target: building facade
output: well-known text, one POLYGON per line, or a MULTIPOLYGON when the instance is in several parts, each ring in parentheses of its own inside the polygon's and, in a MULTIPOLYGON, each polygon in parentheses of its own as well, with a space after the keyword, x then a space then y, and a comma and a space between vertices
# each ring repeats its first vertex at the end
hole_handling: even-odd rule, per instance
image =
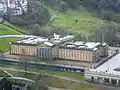
POLYGON ((43 38, 39 37, 35 38, 30 38, 14 42, 13 41, 10 45, 10 54, 14 55, 18 55, 31 56, 36 56, 42 59, 49 59, 58 58, 58 51, 59 45, 74 38, 74 36, 70 35, 65 36, 61 37, 59 36, 61 35, 58 35, 54 34, 52 38, 51 36, 48 40, 48 38, 43 38))
POLYGON ((87 63, 98 62, 102 56, 103 57, 104 57, 108 55, 108 47, 106 43, 105 42, 103 46, 101 43, 97 42, 88 42, 76 41, 74 42, 75 41, 64 44, 59 47, 58 54, 58 58, 61 59, 65 59, 74 61, 89 62, 87 63))
POLYGON ((38 46, 34 45, 36 46, 32 45, 24 45, 12 44, 10 47, 10 54, 19 55, 32 56, 37 56, 37 48, 36 47, 38 46))
POLYGON ((3 14, 7 13, 7 1, 5 0, 0 0, 0 16, 5 15, 3 14))
POLYGON ((8 11, 7 9, 8 14, 13 15, 20 15, 27 11, 27 0, 6 0, 8 1, 7 5, 8 7, 8 11))
POLYGON ((53 49, 54 45, 49 45, 45 43, 41 44, 41 45, 37 47, 37 56, 42 59, 53 59, 54 57, 53 58, 52 47, 53 49))
POLYGON ((27 11, 27 0, 0 0, 0 12, 1 16, 8 14, 11 15, 20 15, 27 11))
POLYGON ((85 62, 88 61, 86 62, 91 62, 94 55, 92 54, 96 54, 90 51, 79 50, 71 49, 59 48, 59 54, 58 58, 61 59, 73 60, 77 61, 81 61, 85 62))
POLYGON ((18 55, 31 56, 37 57, 43 60, 50 60, 54 59, 63 60, 63 62, 67 60, 71 61, 72 62, 74 61, 79 63, 80 66, 84 66, 88 67, 92 66, 93 63, 97 63, 105 57, 109 56, 108 55, 108 45, 106 43, 94 42, 89 42, 77 41, 73 41, 74 37, 75 36, 69 35, 60 37, 60 35, 54 34, 53 36, 48 38, 40 37, 29 38, 22 40, 17 41, 10 44, 10 54, 14 55, 18 55))

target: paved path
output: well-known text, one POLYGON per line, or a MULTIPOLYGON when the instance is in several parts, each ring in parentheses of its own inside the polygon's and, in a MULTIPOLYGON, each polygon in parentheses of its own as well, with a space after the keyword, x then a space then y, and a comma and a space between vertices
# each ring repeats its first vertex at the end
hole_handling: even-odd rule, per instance
POLYGON ((49 87, 48 85, 48 90, 68 90, 66 89, 62 89, 53 87, 49 87))
POLYGON ((28 38, 33 37, 33 38, 38 36, 30 35, 0 35, 0 38, 28 38))
POLYGON ((2 70, 10 76, 12 77, 14 76, 5 70, 2 70))
POLYGON ((12 79, 17 80, 22 80, 27 81, 33 83, 35 83, 35 81, 30 79, 21 77, 17 77, 13 76, 14 77, 7 77, 7 79, 10 79, 14 80, 12 79))

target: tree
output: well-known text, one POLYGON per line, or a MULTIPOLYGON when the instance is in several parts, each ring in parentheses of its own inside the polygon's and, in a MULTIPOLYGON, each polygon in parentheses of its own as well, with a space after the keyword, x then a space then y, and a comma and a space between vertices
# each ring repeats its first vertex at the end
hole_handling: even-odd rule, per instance
POLYGON ((24 66, 25 75, 27 72, 27 66, 28 68, 27 62, 29 62, 31 60, 29 56, 24 56, 24 57, 21 61, 20 59, 20 63, 19 61, 20 65, 24 66))
POLYGON ((50 28, 45 27, 41 26, 38 24, 33 24, 28 27, 31 31, 32 34, 34 35, 46 37, 53 35, 51 33, 52 29, 50 28))
POLYGON ((101 10, 101 11, 108 7, 108 4, 106 0, 99 0, 97 4, 97 8, 101 10))
POLYGON ((0 50, 0 56, 2 56, 2 50, 0 50))
POLYGON ((117 38, 117 33, 120 32, 119 27, 120 29, 119 25, 112 23, 110 23, 106 26, 102 27, 94 33, 94 37, 95 41, 100 41, 101 43, 102 39, 102 35, 104 38, 105 43, 106 42, 111 46, 117 46, 120 42, 119 38, 120 39, 118 36, 117 38))
POLYGON ((40 28, 41 30, 41 28, 39 24, 33 24, 28 27, 33 31, 31 31, 33 35, 35 35, 39 36, 41 33, 40 28))
POLYGON ((65 13, 68 9, 68 4, 66 3, 60 3, 60 7, 59 11, 65 13))
POLYGON ((32 86, 30 90, 48 90, 48 88, 44 83, 42 80, 42 75, 37 75, 39 76, 36 76, 35 82, 32 86))
POLYGON ((78 8, 80 4, 80 0, 67 0, 69 7, 74 8, 78 8))
POLYGON ((76 40, 86 41, 87 40, 85 36, 83 34, 79 33, 76 35, 75 41, 76 40))
POLYGON ((57 0, 40 0, 43 5, 43 3, 46 4, 53 5, 56 1, 57 0))
POLYGON ((22 25, 26 26, 27 25, 36 24, 43 25, 47 23, 49 21, 50 17, 49 11, 42 5, 41 5, 40 1, 32 0, 28 0, 28 8, 26 13, 24 13, 24 15, 17 16, 9 17, 10 18, 9 21, 14 24, 22 25))
POLYGON ((95 10, 99 10, 97 11, 101 10, 99 11, 104 10, 112 10, 116 12, 120 12, 120 8, 119 10, 120 6, 120 0, 83 0, 83 4, 87 6, 89 6, 89 8, 93 8, 95 10))
POLYGON ((110 21, 111 21, 111 20, 113 17, 114 12, 106 10, 101 10, 101 15, 102 19, 104 19, 110 21))
POLYGON ((94 9, 96 8, 97 0, 84 0, 83 3, 83 5, 88 6, 91 8, 95 8, 94 9))

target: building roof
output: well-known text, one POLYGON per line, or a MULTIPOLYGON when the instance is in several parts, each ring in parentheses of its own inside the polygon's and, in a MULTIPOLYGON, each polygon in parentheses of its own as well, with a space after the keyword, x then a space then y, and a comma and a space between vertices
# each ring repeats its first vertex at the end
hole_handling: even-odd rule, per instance
POLYGON ((90 50, 95 51, 102 45, 102 46, 106 46, 107 44, 105 43, 101 44, 100 42, 90 42, 76 41, 71 41, 73 42, 68 42, 61 45, 61 48, 65 48, 74 49, 72 48, 76 49, 85 50, 90 50))
POLYGON ((44 44, 48 46, 54 46, 54 45, 62 43, 69 40, 73 39, 75 37, 73 35, 69 35, 61 37, 59 36, 61 35, 54 34, 53 37, 49 38, 42 37, 38 37, 28 38, 21 40, 10 43, 13 44, 17 44, 21 45, 19 44, 24 45, 37 45, 44 44))
POLYGON ((119 71, 120 65, 120 53, 119 53, 104 63, 102 65, 95 69, 89 69, 89 70, 100 74, 104 73, 103 74, 113 75, 116 76, 120 76, 120 69, 119 71))
POLYGON ((120 67, 120 53, 118 54, 117 55, 113 57, 109 60, 97 68, 95 69, 99 71, 103 71, 110 70, 111 71, 119 67, 120 67))

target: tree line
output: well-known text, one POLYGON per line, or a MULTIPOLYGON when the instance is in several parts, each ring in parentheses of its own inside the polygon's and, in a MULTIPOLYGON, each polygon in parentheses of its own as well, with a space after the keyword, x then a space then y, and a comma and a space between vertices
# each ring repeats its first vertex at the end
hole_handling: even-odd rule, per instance
POLYGON ((79 8, 81 5, 85 7, 91 12, 96 12, 98 16, 99 17, 106 20, 110 21, 114 21, 118 23, 120 23, 120 18, 119 20, 120 16, 119 14, 120 12, 120 0, 40 0, 42 3, 52 5, 52 6, 56 4, 60 4, 60 11, 64 12, 68 10, 68 7, 75 9, 79 8), (66 3, 61 3, 63 1, 66 3))

